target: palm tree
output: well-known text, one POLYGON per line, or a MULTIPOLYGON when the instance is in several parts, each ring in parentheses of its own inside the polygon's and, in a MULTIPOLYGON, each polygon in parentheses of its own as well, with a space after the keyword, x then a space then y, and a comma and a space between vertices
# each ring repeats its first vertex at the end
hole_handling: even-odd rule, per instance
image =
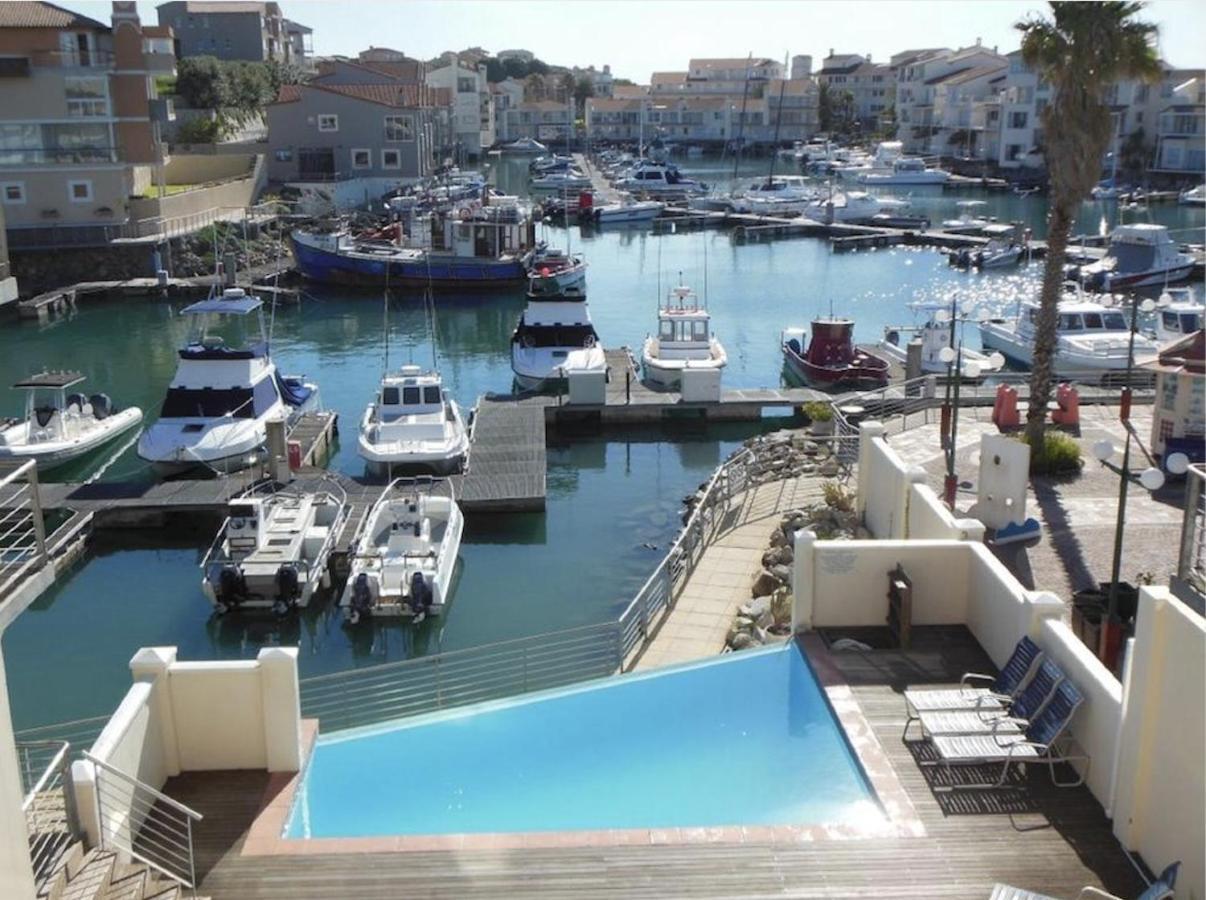
POLYGON ((1053 2, 1051 19, 1035 16, 1014 26, 1023 33, 1021 49, 1024 62, 1052 87, 1052 100, 1042 113, 1050 191, 1046 254, 1034 348, 1026 435, 1033 457, 1041 460, 1047 405, 1051 394, 1052 366, 1056 345, 1057 306, 1061 291, 1068 238, 1079 204, 1088 197, 1100 177, 1101 161, 1112 137, 1113 119, 1104 97, 1109 86, 1120 79, 1158 80, 1162 72, 1155 49, 1156 25, 1135 19, 1143 5, 1138 2, 1053 2))

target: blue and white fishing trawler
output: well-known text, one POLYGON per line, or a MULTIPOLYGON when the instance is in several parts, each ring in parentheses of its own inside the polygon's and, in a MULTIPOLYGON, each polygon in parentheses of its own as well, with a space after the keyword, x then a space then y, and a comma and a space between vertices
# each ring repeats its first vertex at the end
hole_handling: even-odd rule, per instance
POLYGON ((477 202, 411 220, 408 238, 399 224, 389 234, 353 235, 346 227, 298 229, 292 232, 293 251, 299 271, 309 280, 344 284, 408 286, 442 288, 509 287, 526 283, 531 256, 536 245, 534 225, 526 209, 513 202, 498 204, 477 202))

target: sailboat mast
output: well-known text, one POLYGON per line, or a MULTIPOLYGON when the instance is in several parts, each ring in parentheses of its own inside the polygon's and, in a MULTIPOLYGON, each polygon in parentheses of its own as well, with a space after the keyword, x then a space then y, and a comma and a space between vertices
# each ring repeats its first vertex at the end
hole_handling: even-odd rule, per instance
POLYGON ((778 103, 778 108, 776 116, 775 128, 768 179, 768 185, 773 184, 774 169, 778 153, 778 148, 782 115, 784 92, 787 78, 781 79, 778 103))
POLYGON ((750 52, 747 62, 741 107, 738 126, 738 133, 735 139, 736 145, 734 157, 733 181, 736 182, 743 141, 743 137, 750 73, 752 62, 752 52, 750 52))

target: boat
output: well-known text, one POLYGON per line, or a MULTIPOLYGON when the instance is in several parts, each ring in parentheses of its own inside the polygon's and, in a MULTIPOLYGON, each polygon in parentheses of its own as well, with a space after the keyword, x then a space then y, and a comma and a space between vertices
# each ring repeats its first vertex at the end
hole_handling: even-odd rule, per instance
POLYGON ((360 423, 358 453, 366 462, 371 475, 388 477, 394 470, 427 469, 443 475, 461 470, 469 448, 468 432, 458 404, 444 388, 438 371, 425 371, 418 365, 404 365, 395 372, 388 372, 382 377, 377 395, 366 408, 360 423))
POLYGON ((1183 190, 1178 196, 1178 202, 1182 205, 1206 206, 1206 184, 1201 184, 1194 187, 1183 190))
POLYGON ((665 208, 665 203, 653 200, 635 200, 625 193, 617 203, 605 204, 592 207, 592 214, 596 223, 601 225, 638 223, 651 221, 659 216, 665 208))
POLYGON ((549 191, 553 192, 575 190, 590 187, 592 183, 590 178, 579 170, 571 168, 561 171, 554 171, 532 178, 530 182, 531 190, 539 192, 549 191))
POLYGON ((727 355, 723 346, 710 330, 710 316, 705 306, 701 305, 695 292, 681 283, 669 291, 665 301, 658 311, 658 331, 656 336, 648 335, 644 342, 641 356, 645 380, 654 385, 669 388, 681 385, 684 370, 697 369, 722 370, 727 363, 727 355))
POLYGON ((531 254, 536 245, 534 225, 524 207, 511 203, 471 203, 456 209, 443 210, 415 220, 411 245, 400 244, 399 228, 395 227, 391 237, 353 235, 346 226, 297 228, 290 233, 296 264, 303 277, 313 281, 359 285, 383 285, 447 289, 512 287, 526 282, 531 254))
POLYGON ((1150 223, 1133 223, 1117 226, 1111 234, 1106 255, 1099 260, 1079 267, 1074 274, 1088 289, 1106 292, 1149 286, 1160 286, 1188 278, 1193 270, 1194 258, 1181 250, 1171 237, 1166 226, 1150 223))
POLYGON ((584 296, 573 298, 541 298, 530 296, 511 340, 512 369, 521 388, 535 390, 563 385, 569 370, 606 370, 605 356, 590 318, 588 305, 584 296))
POLYGON ((585 297, 585 280, 587 264, 582 256, 570 254, 558 249, 550 249, 541 247, 533 256, 529 270, 528 296, 556 298, 576 296, 585 297))
POLYGON ((574 166, 574 160, 572 156, 560 154, 553 154, 538 157, 529 162, 529 173, 535 175, 545 174, 555 171, 565 171, 574 166))
POLYGON ((990 239, 983 245, 978 247, 964 247, 948 252, 948 259, 951 264, 961 268, 972 268, 983 269, 1000 268, 1018 264, 1026 249, 1015 240, 1016 229, 1010 225, 985 225, 980 231, 990 239))
POLYGON ((943 230, 955 232, 978 233, 987 226, 993 224, 995 220, 982 215, 981 211, 987 207, 987 201, 979 200, 963 200, 956 203, 958 214, 955 218, 944 220, 941 224, 943 230))
POLYGON ((1162 348, 1202 329, 1206 306, 1197 298, 1193 286, 1167 287, 1161 297, 1154 327, 1149 334, 1162 348))
POLYGON ((911 157, 902 157, 893 161, 889 170, 881 171, 874 169, 858 173, 856 177, 859 182, 868 186, 891 185, 943 185, 950 179, 950 172, 936 168, 929 168, 921 158, 911 157))
POLYGON ((533 155, 546 154, 548 151, 548 147, 535 139, 530 137, 522 137, 511 142, 500 145, 499 149, 503 154, 522 155, 533 155))
POLYGON ((708 185, 683 176, 674 165, 642 161, 618 178, 614 185, 617 189, 639 194, 682 196, 693 194, 706 193, 708 185))
POLYGON ((354 543, 349 575, 339 602, 348 623, 354 625, 375 617, 409 617, 415 625, 430 615, 441 615, 450 601, 453 576, 463 532, 463 517, 455 499, 452 483, 446 479, 436 480, 429 478, 397 478, 387 487, 369 511, 354 543))
MULTIPOLYGON (((878 348, 884 356, 904 367, 908 360, 907 345, 913 340, 921 340, 921 371, 928 374, 946 374, 952 365, 942 359, 942 350, 952 346, 952 321, 949 315, 950 307, 947 303, 930 301, 910 304, 910 310, 924 319, 920 324, 884 326, 884 336, 878 348)), ((986 354, 963 345, 960 375, 965 378, 974 378, 999 371, 1005 365, 1004 357, 999 354, 986 354)))
POLYGON ((903 156, 903 143, 899 141, 884 141, 878 143, 874 155, 869 155, 864 152, 847 152, 838 155, 828 154, 828 169, 842 179, 851 180, 858 180, 861 176, 872 173, 886 174, 893 171, 893 164, 903 156))
POLYGON ((225 474, 260 462, 267 435, 267 422, 277 420, 293 421, 302 413, 319 407, 319 388, 301 377, 282 375, 271 357, 262 301, 239 288, 231 288, 184 308, 180 314, 192 320, 191 335, 179 351, 179 364, 167 391, 157 420, 143 431, 138 443, 137 454, 163 474, 177 474, 197 467, 225 474))
POLYGON ((822 223, 839 222, 857 222, 868 221, 882 211, 882 206, 877 198, 865 192, 840 190, 832 193, 827 197, 808 202, 803 213, 808 218, 822 223))
MULTIPOLYGON (((1058 304, 1056 353, 1052 366, 1057 377, 1071 377, 1124 371, 1127 367, 1131 337, 1129 325, 1123 312, 1111 304, 1088 299, 1072 284, 1058 304)), ((1027 368, 1033 363, 1033 346, 1040 305, 1036 300, 1021 303, 1017 316, 980 323, 981 343, 985 350, 999 352, 1008 360, 1027 368)), ((1137 333, 1134 337, 1134 352, 1136 366, 1155 356, 1158 348, 1153 339, 1137 333)))
POLYGON ((811 324, 811 338, 805 351, 804 346, 806 331, 799 327, 789 327, 782 332, 781 340, 782 350, 788 370, 808 386, 824 390, 863 390, 887 386, 891 367, 888 361, 855 345, 853 339, 854 322, 848 318, 816 318, 811 324))
POLYGON ((44 371, 25 378, 13 385, 14 389, 26 391, 25 415, 23 419, 0 419, 0 460, 24 461, 35 460, 40 471, 46 471, 77 459, 113 440, 142 421, 143 413, 138 407, 118 408, 105 393, 97 393, 87 396, 78 392, 67 393, 87 379, 81 373, 73 371, 44 371))
POLYGON ((733 210, 742 213, 753 213, 767 215, 781 214, 796 215, 802 214, 810 201, 816 199, 817 191, 804 176, 773 175, 752 184, 740 194, 732 198, 730 203, 733 210))
POLYGON ((258 488, 231 500, 223 523, 201 564, 203 591, 220 615, 235 610, 268 609, 280 617, 308 605, 318 588, 331 586, 327 563, 350 514, 345 491, 333 484, 330 488, 311 492, 289 488, 277 491, 258 488))

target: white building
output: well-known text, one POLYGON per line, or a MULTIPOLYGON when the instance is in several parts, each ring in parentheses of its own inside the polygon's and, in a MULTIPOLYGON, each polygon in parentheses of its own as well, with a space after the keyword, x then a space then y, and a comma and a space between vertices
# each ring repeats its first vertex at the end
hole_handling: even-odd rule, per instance
POLYGON ((938 126, 934 118, 934 106, 938 85, 958 74, 991 67, 1007 68, 1008 60, 996 51, 977 45, 955 51, 944 49, 933 51, 919 51, 920 55, 910 61, 902 61, 897 68, 896 91, 897 138, 902 141, 906 152, 915 153, 931 152, 932 142, 938 126))
POLYGON ((500 116, 501 130, 499 140, 512 141, 521 138, 533 138, 546 144, 566 140, 573 123, 573 113, 569 104, 548 100, 536 101, 524 101, 507 107, 500 116))
POLYGON ((577 82, 585 78, 591 82, 594 96, 603 97, 613 97, 614 79, 609 65, 605 64, 600 71, 592 65, 585 68, 573 67, 571 72, 577 82))
POLYGON ((891 66, 873 63, 870 58, 857 54, 835 54, 831 48, 829 55, 822 60, 822 66, 815 75, 817 83, 826 85, 832 97, 835 93, 848 92, 852 101, 853 115, 865 129, 873 129, 877 126, 886 109, 895 103, 895 78, 891 66))
POLYGON ((518 135, 512 135, 509 130, 510 122, 506 112, 524 102, 524 85, 522 81, 513 78, 509 78, 501 82, 489 84, 489 89, 493 97, 493 105, 495 125, 495 139, 499 142, 507 142, 515 140, 518 135))
POLYGON ((928 153, 934 155, 996 160, 999 141, 999 115, 993 115, 994 108, 999 109, 998 95, 1004 84, 1008 65, 1004 60, 1000 63, 959 70, 938 80, 933 86, 932 134, 929 140, 928 153), (990 139, 986 132, 990 127, 993 132, 990 139))
POLYGON ((447 89, 452 97, 452 127, 457 159, 476 158, 495 143, 495 119, 492 96, 486 80, 486 68, 484 63, 473 68, 457 62, 426 71, 425 80, 428 86, 447 89))

